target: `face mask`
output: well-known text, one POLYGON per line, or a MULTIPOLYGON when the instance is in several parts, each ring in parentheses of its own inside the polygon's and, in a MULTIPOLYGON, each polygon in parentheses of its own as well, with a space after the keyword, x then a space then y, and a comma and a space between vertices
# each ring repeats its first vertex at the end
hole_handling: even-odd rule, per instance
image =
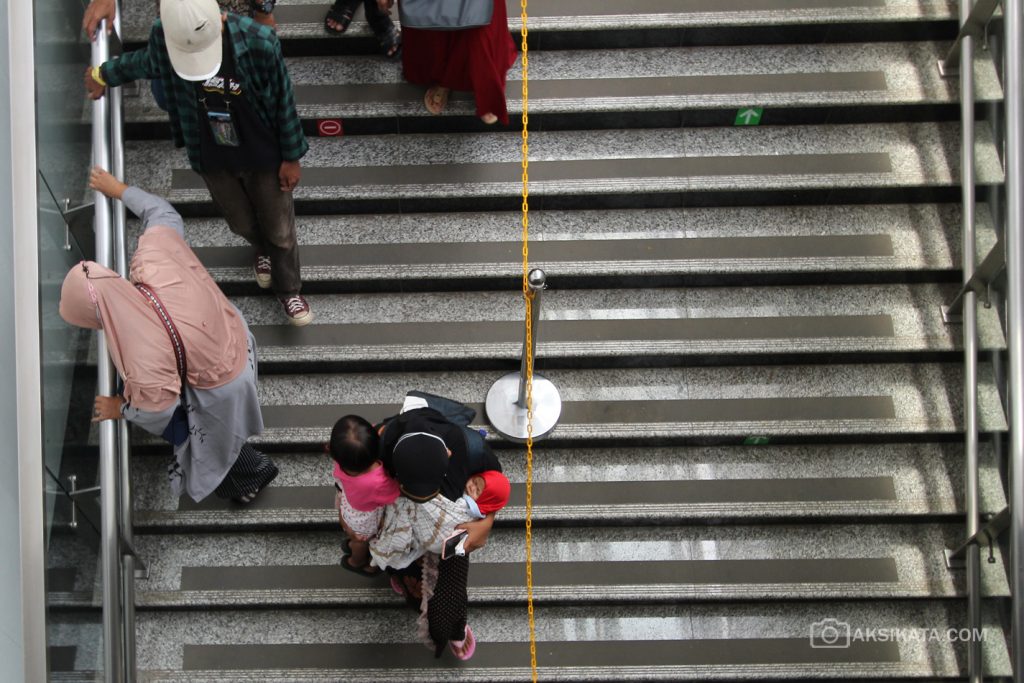
POLYGON ((463 498, 467 503, 469 510, 470 514, 479 519, 483 519, 487 516, 482 514, 478 506, 476 501, 467 494, 463 494, 463 498))

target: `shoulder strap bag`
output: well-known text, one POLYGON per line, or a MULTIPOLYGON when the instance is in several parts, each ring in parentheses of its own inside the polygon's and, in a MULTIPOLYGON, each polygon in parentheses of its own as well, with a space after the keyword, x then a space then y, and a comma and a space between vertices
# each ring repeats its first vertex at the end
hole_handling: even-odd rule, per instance
POLYGON ((182 339, 168 312, 158 297, 146 284, 135 284, 138 290, 152 305, 169 336, 175 356, 176 364, 181 383, 181 389, 179 395, 180 401, 162 435, 164 439, 176 447, 183 443, 188 437, 189 433, 188 414, 185 397, 185 388, 187 384, 187 360, 182 339))
POLYGON ((401 26, 420 29, 446 31, 474 28, 489 25, 493 14, 493 0, 399 0, 399 15, 401 26))

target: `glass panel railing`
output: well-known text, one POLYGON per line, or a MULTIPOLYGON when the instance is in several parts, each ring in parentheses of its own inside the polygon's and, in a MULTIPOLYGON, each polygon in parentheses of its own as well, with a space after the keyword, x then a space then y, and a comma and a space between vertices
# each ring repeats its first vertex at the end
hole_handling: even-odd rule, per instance
POLYGON ((81 90, 81 74, 89 48, 78 27, 82 14, 63 0, 35 0, 35 60, 38 75, 35 95, 37 116, 39 282, 42 356, 43 439, 46 484, 45 507, 45 542, 47 562, 47 631, 50 679, 104 680, 102 621, 97 591, 99 541, 97 500, 89 495, 70 497, 72 490, 89 489, 97 484, 97 455, 94 438, 90 441, 90 415, 96 387, 95 344, 91 332, 67 325, 57 314, 61 284, 71 265, 91 256, 93 238, 88 208, 82 208, 91 153, 85 138, 83 98, 68 95, 81 90))
POLYGON ((60 317, 58 311, 61 284, 69 268, 85 257, 73 226, 80 211, 69 210, 70 203, 56 200, 45 175, 40 173, 38 204, 40 290, 42 357, 43 437, 46 480, 45 512, 45 542, 47 562, 47 616, 48 648, 51 679, 64 677, 72 672, 78 675, 103 677, 102 648, 103 641, 100 605, 97 592, 99 537, 96 531, 100 517, 96 498, 85 491, 97 486, 97 452, 94 439, 90 440, 90 417, 96 383, 94 338, 90 331, 68 325, 60 317))
MULTIPOLYGON (((91 336, 87 330, 70 326, 59 317, 58 310, 61 284, 70 267, 85 257, 65 218, 66 211, 53 197, 45 177, 40 173, 39 212, 39 258, 42 355, 44 460, 46 468, 58 477, 76 473, 64 471, 64 451, 85 448, 87 435, 81 433, 82 418, 88 426, 89 407, 90 395, 96 381, 89 382, 88 372, 83 375, 80 369, 86 362, 91 336), (72 391, 77 373, 80 384, 85 383, 77 393, 72 391), (69 415, 75 415, 77 419, 69 420, 69 415)), ((48 499, 48 516, 52 511, 53 501, 48 499)), ((91 481, 86 475, 81 481, 91 481)))
POLYGON ((50 680, 104 680, 102 612, 99 589, 100 566, 99 561, 100 540, 96 523, 98 511, 94 497, 71 496, 72 480, 58 478, 48 467, 46 471, 47 524, 49 539, 47 550, 47 643, 50 680))

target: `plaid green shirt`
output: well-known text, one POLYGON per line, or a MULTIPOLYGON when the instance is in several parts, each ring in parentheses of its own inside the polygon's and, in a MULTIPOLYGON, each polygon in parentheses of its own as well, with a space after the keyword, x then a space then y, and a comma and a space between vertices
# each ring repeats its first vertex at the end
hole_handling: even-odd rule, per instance
MULTIPOLYGON (((282 159, 292 161, 300 159, 309 148, 296 110, 291 82, 284 63, 279 42, 273 30, 248 18, 228 13, 225 29, 233 47, 237 71, 250 102, 267 127, 276 133, 282 159)), ((176 147, 185 146, 191 167, 201 173, 200 124, 195 84, 178 77, 171 66, 161 23, 158 19, 153 25, 147 46, 101 65, 101 73, 108 85, 116 87, 138 79, 163 79, 172 130, 176 147)))

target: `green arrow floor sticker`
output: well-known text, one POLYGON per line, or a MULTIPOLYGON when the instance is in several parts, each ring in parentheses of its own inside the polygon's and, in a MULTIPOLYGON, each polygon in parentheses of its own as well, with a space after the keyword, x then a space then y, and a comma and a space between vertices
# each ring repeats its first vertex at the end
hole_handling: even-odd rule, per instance
POLYGON ((755 126, 760 124, 763 112, 763 107, 749 107, 738 110, 734 123, 735 126, 755 126))

